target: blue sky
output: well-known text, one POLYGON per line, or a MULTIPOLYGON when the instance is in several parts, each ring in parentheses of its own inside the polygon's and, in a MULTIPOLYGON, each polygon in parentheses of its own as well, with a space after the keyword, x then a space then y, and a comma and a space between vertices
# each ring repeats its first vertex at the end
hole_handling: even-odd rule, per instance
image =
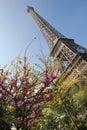
POLYGON ((46 55, 49 53, 47 44, 43 36, 39 30, 39 29, 34 21, 31 16, 27 13, 26 8, 27 5, 33 6, 35 10, 53 26, 59 31, 67 37, 69 38, 73 38, 75 41, 77 43, 81 45, 86 48, 87 48, 87 0, 0 0, 0 64, 2 65, 6 64, 10 64, 11 61, 15 59, 14 58, 20 54, 23 56, 27 45, 36 37, 36 40, 33 40, 33 41, 29 48, 27 52, 27 56, 28 56, 31 63, 33 64, 38 62, 37 54, 38 55, 40 54, 42 49, 43 49, 43 51, 46 55))

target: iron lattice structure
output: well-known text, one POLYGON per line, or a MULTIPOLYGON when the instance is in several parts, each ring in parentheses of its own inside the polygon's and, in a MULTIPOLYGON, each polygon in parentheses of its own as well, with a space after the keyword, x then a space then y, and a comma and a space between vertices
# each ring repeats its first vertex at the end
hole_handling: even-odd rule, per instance
POLYGON ((27 9, 27 10, 31 15, 37 24, 42 33, 47 41, 48 45, 50 49, 50 55, 57 59, 61 62, 61 72, 63 72, 67 70, 67 75, 72 74, 72 78, 74 79, 80 75, 83 74, 87 79, 87 49, 75 43, 73 39, 70 39, 66 37, 58 31, 53 27, 43 18, 35 11, 33 7, 28 6, 27 9))

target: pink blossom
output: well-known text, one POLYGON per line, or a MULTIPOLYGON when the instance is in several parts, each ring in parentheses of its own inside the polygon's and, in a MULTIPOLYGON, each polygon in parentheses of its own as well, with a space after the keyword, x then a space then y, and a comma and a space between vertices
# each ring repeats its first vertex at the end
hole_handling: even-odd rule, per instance
POLYGON ((0 78, 0 85, 3 83, 4 79, 2 78, 0 78))
POLYGON ((47 101, 51 101, 53 99, 53 95, 51 94, 50 93, 49 97, 46 98, 47 101))
POLYGON ((47 87, 57 76, 59 72, 60 68, 58 68, 54 74, 50 73, 49 75, 47 71, 45 71, 45 73, 46 77, 44 81, 43 80, 44 87, 47 87))
POLYGON ((35 113, 32 113, 30 117, 33 119, 37 118, 36 117, 35 113))
POLYGON ((18 101, 17 104, 18 108, 19 107, 23 106, 23 101, 18 101))
POLYGON ((58 68, 54 74, 53 73, 54 78, 56 78, 60 70, 59 66, 58 68))

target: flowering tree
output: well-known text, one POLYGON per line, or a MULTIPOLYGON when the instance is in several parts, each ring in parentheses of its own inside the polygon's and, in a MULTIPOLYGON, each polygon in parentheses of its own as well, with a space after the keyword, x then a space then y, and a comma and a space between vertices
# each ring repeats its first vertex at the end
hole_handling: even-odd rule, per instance
POLYGON ((47 70, 47 64, 45 69, 43 72, 37 71, 35 71, 35 69, 29 66, 28 60, 25 56, 22 61, 20 58, 12 65, 14 66, 9 68, 11 69, 6 70, 1 68, 0 71, 0 100, 3 104, 3 105, 6 109, 6 110, 10 117, 9 116, 9 121, 12 123, 10 124, 14 123, 17 129, 17 130, 19 129, 28 130, 35 126, 36 128, 37 124, 37 119, 42 116, 42 110, 47 107, 49 107, 49 104, 48 104, 53 98, 53 94, 52 89, 50 85, 57 76, 59 72, 59 68, 57 68, 53 69, 56 71, 50 71, 50 73, 48 68, 47 70))

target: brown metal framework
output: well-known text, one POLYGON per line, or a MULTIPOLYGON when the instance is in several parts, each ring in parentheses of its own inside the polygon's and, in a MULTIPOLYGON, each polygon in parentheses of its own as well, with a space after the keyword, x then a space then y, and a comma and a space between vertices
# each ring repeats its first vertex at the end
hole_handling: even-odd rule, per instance
POLYGON ((67 38, 53 27, 44 19, 35 11, 33 7, 28 6, 27 10, 31 15, 37 24, 42 33, 47 41, 48 45, 50 49, 50 55, 54 57, 55 58, 56 58, 60 61, 59 59, 62 57, 62 64, 61 68, 64 72, 64 69, 65 71, 66 69, 68 73, 70 73, 70 71, 75 79, 78 75, 83 74, 87 76, 87 74, 85 74, 87 71, 87 49, 75 43, 73 39, 69 39, 67 38))

